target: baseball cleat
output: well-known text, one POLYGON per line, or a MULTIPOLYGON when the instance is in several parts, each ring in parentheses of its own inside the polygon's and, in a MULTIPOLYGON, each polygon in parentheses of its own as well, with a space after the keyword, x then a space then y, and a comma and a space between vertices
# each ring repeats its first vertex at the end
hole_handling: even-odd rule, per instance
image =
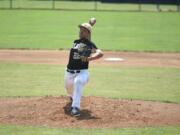
POLYGON ((71 111, 71 115, 76 117, 80 116, 80 110, 76 107, 72 107, 71 111))

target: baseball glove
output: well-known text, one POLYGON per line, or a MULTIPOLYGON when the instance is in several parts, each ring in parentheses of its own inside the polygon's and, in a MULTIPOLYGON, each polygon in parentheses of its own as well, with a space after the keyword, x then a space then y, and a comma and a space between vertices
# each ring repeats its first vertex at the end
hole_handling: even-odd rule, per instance
POLYGON ((85 45, 83 46, 81 46, 78 50, 78 52, 80 56, 81 61, 84 62, 88 62, 88 58, 90 55, 92 50, 89 46, 85 45))

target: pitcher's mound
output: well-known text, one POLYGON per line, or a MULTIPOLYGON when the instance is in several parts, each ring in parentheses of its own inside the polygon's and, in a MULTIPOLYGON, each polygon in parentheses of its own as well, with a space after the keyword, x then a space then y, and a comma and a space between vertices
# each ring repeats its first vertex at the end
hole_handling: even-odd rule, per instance
POLYGON ((70 116, 70 98, 63 96, 58 97, 47 97, 25 98, 0 98, 0 123, 12 124, 29 125, 36 125, 54 127, 74 127, 97 128, 112 128, 129 127, 146 126, 169 125, 175 125, 180 124, 180 105, 178 104, 162 103, 146 101, 135 101, 123 100, 111 99, 96 97, 83 97, 82 99, 81 116, 77 118, 70 116))

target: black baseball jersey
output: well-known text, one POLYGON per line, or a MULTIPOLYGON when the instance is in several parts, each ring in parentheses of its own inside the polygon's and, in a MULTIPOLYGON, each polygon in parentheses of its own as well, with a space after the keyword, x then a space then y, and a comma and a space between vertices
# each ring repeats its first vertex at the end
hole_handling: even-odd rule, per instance
POLYGON ((78 48, 82 47, 80 46, 85 46, 85 45, 91 48, 91 49, 93 48, 97 49, 96 45, 92 42, 87 39, 77 39, 79 40, 75 40, 73 44, 73 46, 70 51, 69 60, 67 67, 68 69, 75 70, 88 69, 89 63, 90 62, 82 62, 80 58, 80 56, 78 52, 78 48))

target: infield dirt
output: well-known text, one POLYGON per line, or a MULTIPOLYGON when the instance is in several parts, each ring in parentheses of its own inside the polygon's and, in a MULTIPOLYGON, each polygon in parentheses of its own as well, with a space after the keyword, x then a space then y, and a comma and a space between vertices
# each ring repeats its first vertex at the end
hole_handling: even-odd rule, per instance
MULTIPOLYGON (((179 68, 180 66, 180 53, 153 53, 147 52, 149 53, 141 52, 113 52, 107 51, 109 52, 104 52, 104 57, 101 59, 94 61, 91 62, 90 66, 100 66, 105 67, 103 66, 116 67, 124 66, 137 67, 172 67, 179 68), (123 61, 115 62, 105 61, 104 59, 110 57, 121 58, 125 60, 123 61)), ((48 50, 0 50, 0 62, 24 63, 33 64, 46 64, 65 65, 67 64, 69 52, 68 51, 48 50)))
POLYGON ((136 101, 112 99, 96 97, 83 97, 82 100, 81 116, 77 118, 70 116, 70 98, 63 96, 59 97, 42 97, 20 98, 0 98, 0 123, 6 124, 29 125, 39 126, 58 127, 72 127, 95 128, 109 128, 132 127, 157 126, 170 125, 180 125, 180 104, 161 103, 148 101, 136 101))

